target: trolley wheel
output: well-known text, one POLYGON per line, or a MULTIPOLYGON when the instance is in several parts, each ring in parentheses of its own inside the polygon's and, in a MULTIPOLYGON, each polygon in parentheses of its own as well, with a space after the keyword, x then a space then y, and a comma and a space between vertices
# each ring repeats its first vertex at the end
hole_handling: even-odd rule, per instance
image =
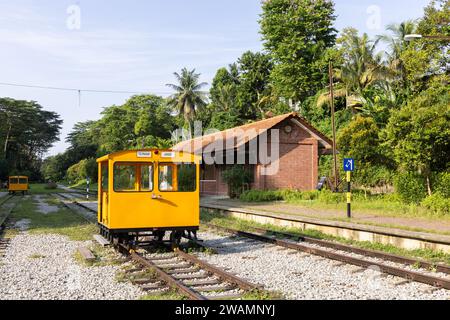
POLYGON ((160 242, 162 242, 165 236, 166 232, 161 230, 159 230, 154 232, 154 236, 155 236, 157 241, 160 242))
POLYGON ((174 249, 178 248, 181 242, 181 240, 183 233, 179 231, 172 231, 171 235, 170 236, 170 241, 173 249, 174 249))

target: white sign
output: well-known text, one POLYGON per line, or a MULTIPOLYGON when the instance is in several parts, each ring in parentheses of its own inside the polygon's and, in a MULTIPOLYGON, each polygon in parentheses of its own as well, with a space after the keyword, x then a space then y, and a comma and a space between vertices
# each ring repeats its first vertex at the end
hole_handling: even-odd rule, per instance
POLYGON ((148 151, 138 151, 137 153, 137 157, 140 158, 151 158, 152 156, 152 152, 148 151))
POLYGON ((175 158, 175 152, 162 152, 161 157, 164 158, 175 158))

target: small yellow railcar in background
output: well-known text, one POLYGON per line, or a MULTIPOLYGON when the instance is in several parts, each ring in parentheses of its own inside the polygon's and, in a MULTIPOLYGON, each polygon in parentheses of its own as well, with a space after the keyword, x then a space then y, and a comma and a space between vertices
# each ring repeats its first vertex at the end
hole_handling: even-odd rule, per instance
POLYGON ((200 215, 199 202, 199 183, 200 157, 189 153, 160 150, 139 150, 137 151, 125 151, 112 154, 97 159, 99 171, 98 206, 98 222, 101 234, 110 241, 114 243, 131 244, 142 243, 144 237, 151 240, 163 241, 166 233, 170 232, 170 240, 174 245, 178 245, 182 237, 191 238, 196 238, 196 233, 199 228, 200 215))
POLYGON ((29 189, 29 180, 27 176, 10 176, 8 182, 8 190, 10 194, 19 193, 21 192, 23 194, 27 193, 29 189))

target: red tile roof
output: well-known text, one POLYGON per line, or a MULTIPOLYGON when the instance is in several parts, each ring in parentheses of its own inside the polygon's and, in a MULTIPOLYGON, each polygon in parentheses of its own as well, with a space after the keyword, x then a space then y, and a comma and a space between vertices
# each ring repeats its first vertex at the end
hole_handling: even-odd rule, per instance
POLYGON ((325 149, 331 149, 333 144, 331 140, 315 128, 295 112, 286 114, 255 122, 203 136, 180 142, 172 148, 175 151, 189 151, 195 153, 202 150, 213 142, 224 141, 221 145, 224 145, 223 150, 226 150, 228 145, 233 146, 232 150, 246 143, 255 137, 248 133, 254 132, 259 135, 279 124, 287 119, 292 119, 296 120, 308 131, 319 140, 325 149), (227 139, 231 141, 227 144, 227 139), (244 131, 247 134, 243 134, 244 131))

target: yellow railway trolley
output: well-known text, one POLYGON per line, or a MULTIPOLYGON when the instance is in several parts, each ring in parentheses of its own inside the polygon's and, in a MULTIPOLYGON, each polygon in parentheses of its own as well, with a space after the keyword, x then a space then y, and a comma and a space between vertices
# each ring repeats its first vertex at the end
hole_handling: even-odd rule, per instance
POLYGON ((10 176, 8 182, 8 190, 10 194, 18 193, 20 192, 23 194, 27 193, 29 189, 29 180, 27 176, 10 176))
POLYGON ((167 150, 140 150, 136 151, 124 151, 108 155, 98 159, 99 176, 98 201, 98 222, 101 234, 111 242, 127 244, 140 242, 143 237, 163 241, 165 234, 170 231, 170 240, 173 244, 178 245, 182 237, 191 238, 196 238, 196 233, 199 227, 200 214, 199 205, 199 173, 200 157, 189 153, 177 152, 167 150))

